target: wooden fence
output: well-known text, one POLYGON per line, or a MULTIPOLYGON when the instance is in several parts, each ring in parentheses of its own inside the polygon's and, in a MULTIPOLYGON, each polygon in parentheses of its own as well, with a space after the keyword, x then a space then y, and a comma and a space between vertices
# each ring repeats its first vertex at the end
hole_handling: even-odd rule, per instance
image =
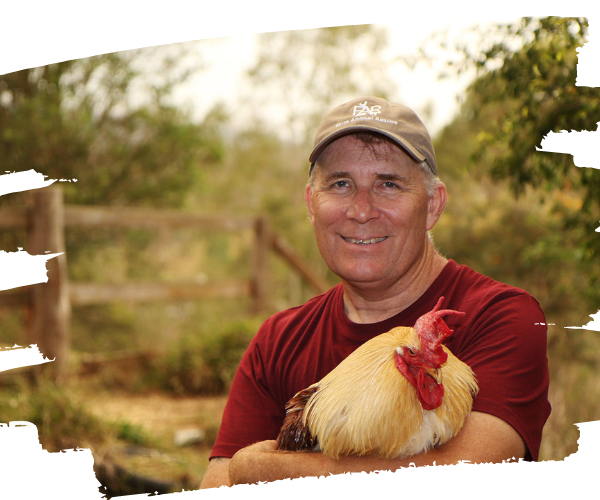
POLYGON ((161 229, 176 229, 183 228, 235 232, 245 229, 254 229, 254 245, 250 280, 231 279, 207 284, 184 283, 176 284, 160 282, 148 283, 97 284, 67 281, 67 253, 47 261, 48 282, 7 291, 0 292, 0 306, 26 307, 25 326, 27 343, 36 343, 44 355, 56 361, 46 367, 55 380, 61 380, 66 374, 69 339, 69 323, 71 306, 117 301, 173 300, 251 295, 253 311, 265 310, 269 279, 267 260, 268 252, 273 251, 283 259, 320 294, 329 288, 328 283, 313 271, 308 263, 279 235, 271 229, 265 216, 255 217, 212 215, 189 212, 140 208, 64 205, 61 188, 52 186, 30 192, 27 207, 0 208, 0 229, 27 228, 27 251, 30 255, 65 252, 65 229, 69 227, 85 227, 89 229, 105 227, 161 229))

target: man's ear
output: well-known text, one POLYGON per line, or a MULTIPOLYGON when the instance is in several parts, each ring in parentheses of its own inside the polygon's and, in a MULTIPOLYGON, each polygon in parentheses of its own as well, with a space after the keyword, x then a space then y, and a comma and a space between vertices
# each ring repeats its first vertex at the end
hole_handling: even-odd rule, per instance
POLYGON ((447 203, 447 192, 445 184, 440 183, 429 200, 428 204, 427 227, 427 231, 431 230, 435 225, 439 219, 447 203))
POLYGON ((305 202, 308 209, 309 215, 311 222, 314 227, 314 215, 312 197, 312 187, 310 183, 309 182, 306 186, 305 193, 305 202))

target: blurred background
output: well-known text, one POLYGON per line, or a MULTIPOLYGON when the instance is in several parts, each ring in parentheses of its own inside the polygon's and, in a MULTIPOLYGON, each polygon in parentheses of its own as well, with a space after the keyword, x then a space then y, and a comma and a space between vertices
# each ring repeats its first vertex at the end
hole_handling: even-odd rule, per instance
MULTIPOLYGON (((417 111, 433 135, 441 177, 448 187, 450 201, 433 234, 440 253, 495 279, 526 289, 539 300, 548 320, 548 351, 553 412, 545 428, 540 460, 560 460, 577 451, 578 432, 575 423, 600 419, 600 333, 564 328, 586 324, 600 305, 600 171, 575 166, 570 155, 536 152, 543 137, 553 130, 595 130, 600 117, 600 89, 576 87, 577 49, 586 42, 586 19, 549 17, 435 31, 408 42, 394 26, 364 25, 283 32, 167 45, 57 63, 0 76, 0 155, 3 171, 37 170, 52 179, 77 179, 77 183, 59 183, 67 221, 63 233, 70 298, 66 364, 63 376, 25 368, 0 374, 0 421, 25 420, 36 424, 46 451, 88 446, 94 452, 96 472, 109 495, 199 488, 237 363, 263 320, 273 312, 303 303, 323 288, 338 283, 320 258, 304 204, 304 187, 314 130, 329 108, 359 95, 375 95, 406 104, 417 111), (98 214, 116 213, 124 220, 141 220, 140 224, 98 223, 98 214), (206 217, 209 223, 178 223, 178 214, 206 217), (154 300, 146 292, 159 284, 160 292, 154 300)), ((29 345, 32 306, 0 294, 1 345, 29 345)), ((1 229, 0 248, 12 253, 32 240, 26 226, 1 229)), ((32 205, 28 192, 0 197, 0 208, 6 214, 32 205)))

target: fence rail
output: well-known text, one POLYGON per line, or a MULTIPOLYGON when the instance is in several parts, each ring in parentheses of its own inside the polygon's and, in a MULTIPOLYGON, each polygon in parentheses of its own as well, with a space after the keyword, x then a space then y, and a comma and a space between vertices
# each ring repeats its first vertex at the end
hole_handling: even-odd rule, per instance
POLYGON ((55 253, 65 252, 65 229, 69 227, 102 227, 135 228, 170 230, 183 228, 213 231, 235 231, 252 229, 254 233, 254 246, 250 280, 230 279, 208 284, 163 282, 106 284, 68 282, 66 254, 47 260, 48 283, 0 292, 0 307, 25 307, 27 311, 25 329, 28 342, 37 344, 44 355, 57 361, 35 368, 46 370, 58 381, 65 376, 68 356, 70 307, 114 301, 130 301, 177 300, 220 297, 251 296, 254 311, 265 309, 269 284, 267 259, 268 251, 274 251, 319 294, 330 288, 328 282, 313 271, 311 267, 289 243, 272 229, 264 216, 255 217, 224 215, 211 215, 180 211, 142 208, 65 205, 60 187, 52 187, 30 191, 27 207, 7 207, 0 209, 0 229, 23 228, 27 230, 28 254, 41 254, 48 251, 55 253))

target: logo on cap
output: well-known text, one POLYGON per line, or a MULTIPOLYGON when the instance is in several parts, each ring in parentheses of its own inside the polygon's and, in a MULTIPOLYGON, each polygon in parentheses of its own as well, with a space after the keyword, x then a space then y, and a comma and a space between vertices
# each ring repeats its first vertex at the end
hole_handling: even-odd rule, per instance
POLYGON ((367 101, 363 102, 353 107, 353 116, 365 116, 369 115, 371 116, 375 116, 381 113, 381 105, 374 105, 370 107, 367 105, 367 101))

